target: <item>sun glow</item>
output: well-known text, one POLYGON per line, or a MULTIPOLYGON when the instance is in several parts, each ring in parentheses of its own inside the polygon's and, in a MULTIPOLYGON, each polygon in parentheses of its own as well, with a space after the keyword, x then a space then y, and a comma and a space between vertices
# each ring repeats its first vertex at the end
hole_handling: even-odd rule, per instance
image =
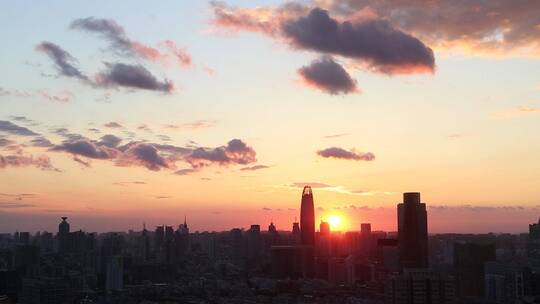
POLYGON ((342 222, 341 218, 339 216, 335 215, 332 215, 328 217, 328 222, 332 230, 338 230, 340 227, 341 229, 342 222))

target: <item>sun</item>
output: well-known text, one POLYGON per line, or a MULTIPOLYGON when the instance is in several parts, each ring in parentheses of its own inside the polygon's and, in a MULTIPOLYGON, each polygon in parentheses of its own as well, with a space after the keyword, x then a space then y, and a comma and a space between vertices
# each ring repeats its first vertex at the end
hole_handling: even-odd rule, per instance
POLYGON ((334 230, 335 230, 341 227, 342 221, 340 217, 336 215, 331 215, 330 217, 329 215, 328 222, 329 224, 331 229, 334 230))

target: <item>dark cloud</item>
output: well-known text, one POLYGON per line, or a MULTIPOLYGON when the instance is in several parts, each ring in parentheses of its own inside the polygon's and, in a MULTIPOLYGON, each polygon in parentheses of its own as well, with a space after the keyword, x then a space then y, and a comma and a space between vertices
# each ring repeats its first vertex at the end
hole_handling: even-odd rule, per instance
POLYGON ((97 143, 100 145, 106 146, 110 148, 114 148, 118 146, 122 141, 122 139, 114 135, 108 134, 101 137, 99 142, 97 143))
POLYGON ((4 156, 0 155, 0 169, 11 167, 22 167, 33 166, 39 169, 47 171, 61 171, 53 166, 48 156, 42 155, 37 157, 31 156, 26 156, 17 154, 15 155, 8 155, 4 156))
POLYGON ((484 54, 509 55, 511 50, 533 50, 533 55, 537 55, 540 48, 540 32, 537 27, 540 22, 540 2, 533 0, 512 1, 500 0, 483 1, 471 6, 469 1, 464 0, 448 1, 436 1, 414 0, 399 1, 387 0, 327 0, 317 2, 325 2, 326 7, 344 16, 352 16, 363 11, 369 11, 373 14, 387 20, 396 26, 440 48, 446 48, 463 47, 466 51, 475 50, 474 54, 484 54))
POLYGON ((42 136, 37 136, 39 137, 36 137, 30 141, 31 145, 37 147, 44 147, 46 148, 54 146, 54 144, 46 138, 42 136))
POLYGON ((412 36, 394 28, 386 21, 373 19, 354 22, 350 21, 340 22, 330 17, 327 11, 314 7, 307 16, 285 22, 283 26, 283 32, 293 45, 298 48, 316 51, 321 53, 338 55, 349 58, 364 61, 373 69, 377 71, 390 74, 399 73, 424 72, 433 72, 435 68, 435 62, 433 51, 418 39, 412 36))
POLYGON ((144 67, 140 65, 133 65, 121 63, 105 63, 107 69, 99 73, 96 77, 96 85, 100 87, 122 87, 158 91, 169 93, 174 89, 173 83, 167 80, 160 81, 144 67))
POLYGON ((36 49, 46 54, 53 61, 58 72, 63 76, 77 78, 81 80, 87 81, 88 79, 76 66, 77 60, 69 53, 56 44, 50 42, 44 41, 36 46, 36 49))
POLYGON ((110 123, 106 123, 104 126, 108 128, 122 128, 124 127, 120 124, 116 122, 108 122, 110 123))
POLYGON ((181 169, 176 171, 175 174, 180 175, 188 175, 197 171, 197 170, 190 168, 186 169, 181 169))
POLYGON ((264 8, 246 9, 229 7, 220 2, 212 2, 215 17, 214 22, 218 26, 241 30, 260 32, 275 38, 281 38, 294 48, 301 50, 308 50, 327 55, 335 55, 350 59, 373 71, 389 74, 432 73, 435 69, 435 62, 433 51, 418 39, 394 27, 384 19, 371 16, 371 18, 352 16, 343 21, 332 18, 326 10, 316 7, 310 9, 299 4, 290 3, 278 8, 264 8))
POLYGON ((148 132, 152 132, 152 130, 145 124, 141 124, 143 125, 140 125, 136 128, 139 130, 140 130, 148 132))
POLYGON ((69 27, 72 29, 77 29, 100 34, 105 39, 111 43, 111 48, 122 55, 133 55, 136 53, 132 43, 128 38, 123 27, 122 27, 113 20, 109 19, 99 19, 91 17, 74 20, 69 27))
POLYGON ((89 128, 88 131, 95 133, 101 133, 101 131, 99 129, 95 128, 89 128))
POLYGON ((89 160, 84 160, 80 158, 76 155, 73 155, 73 160, 78 163, 87 168, 88 168, 92 165, 91 164, 89 160))
POLYGON ((272 208, 264 207, 261 209, 264 211, 272 211, 272 208))
POLYGON ((354 160, 358 161, 360 160, 367 161, 371 161, 375 159, 375 155, 371 152, 363 153, 353 151, 349 151, 342 148, 336 147, 329 148, 317 151, 318 155, 325 158, 336 158, 341 159, 354 160))
POLYGON ((254 171, 263 169, 270 168, 270 166, 262 165, 256 165, 254 166, 244 167, 239 170, 244 171, 254 171))
POLYGON ((136 165, 140 165, 154 171, 158 171, 161 169, 174 167, 167 159, 160 155, 158 149, 154 145, 148 144, 140 143, 129 148, 125 153, 121 160, 117 163, 122 166, 136 165))
POLYGON ((62 151, 90 158, 97 159, 112 159, 118 155, 118 151, 114 149, 105 146, 101 146, 91 141, 87 140, 77 140, 71 142, 67 141, 50 149, 53 151, 62 151))
POLYGON ((19 126, 9 121, 0 121, 0 132, 8 133, 10 134, 24 136, 37 136, 40 135, 32 131, 25 127, 19 126))
POLYGON ((113 185, 120 186, 126 186, 131 184, 136 185, 144 185, 147 183, 143 181, 134 181, 132 182, 114 182, 113 185))
POLYGON ((197 148, 187 157, 187 161, 194 167, 202 167, 214 163, 222 165, 237 164, 241 164, 245 165, 251 163, 256 162, 256 153, 253 148, 247 146, 244 142, 239 139, 233 139, 225 146, 210 149, 206 148, 197 148))
POLYGON ((162 141, 170 141, 172 140, 171 137, 170 137, 166 135, 156 135, 156 137, 162 141))
POLYGON ((15 144, 15 142, 6 138, 2 137, 0 137, 0 147, 5 147, 10 145, 15 144))
POLYGON ((82 135, 74 133, 71 133, 67 128, 61 127, 59 128, 55 128, 50 131, 53 132, 53 133, 63 137, 69 141, 86 140, 87 138, 82 135))
POLYGON ((312 62, 309 66, 304 66, 298 70, 298 74, 302 77, 304 82, 308 85, 333 95, 359 92, 356 82, 341 65, 337 63, 330 57, 325 56, 312 62))

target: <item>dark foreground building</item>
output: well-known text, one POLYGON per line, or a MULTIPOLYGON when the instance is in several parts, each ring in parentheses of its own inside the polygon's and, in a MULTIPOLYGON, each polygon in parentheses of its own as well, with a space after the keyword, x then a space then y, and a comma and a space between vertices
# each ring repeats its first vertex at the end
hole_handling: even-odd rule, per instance
POLYGON ((400 269, 411 268, 428 268, 428 238, 426 205, 420 201, 420 193, 415 192, 403 193, 403 203, 398 204, 398 239, 400 259, 400 269))

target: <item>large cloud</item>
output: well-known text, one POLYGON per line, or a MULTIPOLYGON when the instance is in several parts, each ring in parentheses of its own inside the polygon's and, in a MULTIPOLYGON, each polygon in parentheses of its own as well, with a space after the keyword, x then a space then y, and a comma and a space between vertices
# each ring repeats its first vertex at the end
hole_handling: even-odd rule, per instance
POLYGON ((318 155, 325 158, 333 158, 350 160, 363 161, 371 161, 375 159, 375 155, 371 152, 363 153, 353 151, 349 151, 342 148, 336 147, 332 147, 317 151, 318 155))
POLYGON ((535 0, 525 0, 515 1, 499 0, 481 1, 472 3, 466 0, 444 1, 409 0, 402 1, 384 0, 316 0, 317 3, 337 13, 347 16, 351 16, 368 11, 375 15, 387 20, 396 26, 419 37, 423 40, 439 48, 446 48, 459 47, 468 50, 475 50, 474 54, 511 54, 513 50, 524 50, 528 54, 540 55, 540 2, 535 0))
POLYGON ((214 2, 213 6, 216 25, 235 29, 260 32, 274 37, 281 38, 294 48, 313 51, 322 54, 339 55, 357 62, 375 71, 390 74, 416 73, 433 72, 435 68, 435 62, 432 50, 416 38, 394 27, 385 20, 378 18, 361 18, 353 17, 345 21, 340 21, 329 16, 328 11, 315 7, 310 10, 299 5, 290 4, 276 9, 240 9, 228 7, 222 3, 214 2))
POLYGON ((383 20, 369 20, 340 22, 330 17, 327 11, 315 7, 306 17, 302 17, 296 20, 290 20, 283 24, 283 32, 290 41, 292 45, 298 48, 311 50, 323 53, 339 55, 349 58, 365 61, 369 67, 378 71, 391 74, 400 73, 425 72, 433 72, 435 65, 434 56, 432 50, 415 37, 393 28, 389 23, 383 20))
POLYGON ((357 88, 356 82, 341 65, 337 63, 330 57, 324 57, 312 62, 309 66, 305 66, 299 69, 298 72, 306 84, 314 87, 330 94, 346 94, 360 91, 357 88))

